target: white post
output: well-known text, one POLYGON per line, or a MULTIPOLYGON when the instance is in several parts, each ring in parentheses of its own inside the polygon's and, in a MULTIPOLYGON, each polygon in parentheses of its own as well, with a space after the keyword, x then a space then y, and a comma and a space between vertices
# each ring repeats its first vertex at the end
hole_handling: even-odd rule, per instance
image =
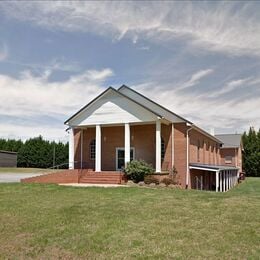
POLYGON ((96 125, 96 139, 95 156, 95 170, 96 172, 100 172, 101 170, 101 127, 100 125, 96 125))
POLYGON ((219 171, 216 171, 216 192, 218 192, 219 184, 219 171))
POLYGON ((159 173, 161 172, 161 122, 162 121, 158 120, 156 122, 156 172, 159 173))
POLYGON ((223 190, 225 193, 226 189, 226 172, 224 169, 223 174, 223 190))
POLYGON ((129 123, 125 123, 125 167, 126 167, 128 162, 130 162, 130 127, 129 123))
POLYGON ((229 189, 231 189, 231 171, 229 169, 229 189))
POLYGON ((223 176, 223 172, 221 170, 220 172, 220 192, 224 191, 223 190, 223 186, 222 188, 223 182, 223 178, 222 180, 223 176))
POLYGON ((69 131, 69 169, 74 169, 74 130, 71 126, 71 129, 69 131))
POLYGON ((230 188, 229 181, 229 169, 227 172, 227 190, 231 189, 230 188))

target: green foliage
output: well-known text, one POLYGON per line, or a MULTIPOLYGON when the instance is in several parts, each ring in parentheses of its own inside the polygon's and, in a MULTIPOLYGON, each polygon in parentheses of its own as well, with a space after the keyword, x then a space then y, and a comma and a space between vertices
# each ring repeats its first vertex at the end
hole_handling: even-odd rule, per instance
POLYGON ((127 164, 127 167, 125 168, 125 172, 127 175, 127 177, 135 182, 144 181, 144 178, 145 176, 154 172, 154 170, 151 165, 142 160, 133 160, 127 164))
MULTIPOLYGON (((29 139, 24 142, 20 140, 8 139, 9 140, 4 139, 0 139, 0 150, 13 151, 18 153, 17 160, 18 167, 24 167, 45 168, 53 167, 53 163, 57 165, 63 164, 68 162, 68 143, 64 144, 60 142, 51 142, 43 139, 42 136, 29 139), (54 158, 54 153, 55 155, 55 161, 54 158)), ((65 165, 60 168, 65 168, 69 165, 65 165)))
POLYGON ((148 175, 144 177, 144 183, 147 184, 155 183, 157 186, 159 184, 159 180, 155 177, 150 175, 148 175))
POLYGON ((259 177, 260 175, 260 128, 257 134, 253 127, 250 127, 248 133, 244 132, 242 139, 244 149, 243 156, 243 169, 245 172, 247 176, 259 177))

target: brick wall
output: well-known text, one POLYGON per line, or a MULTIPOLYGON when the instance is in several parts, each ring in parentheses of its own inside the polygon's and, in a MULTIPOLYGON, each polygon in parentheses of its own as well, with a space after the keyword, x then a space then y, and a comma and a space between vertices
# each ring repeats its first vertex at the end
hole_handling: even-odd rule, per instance
POLYGON ((29 178, 22 179, 21 182, 26 183, 77 183, 78 181, 78 170, 65 170, 65 171, 47 174, 39 176, 37 176, 29 178))
MULTIPOLYGON (((143 160, 151 164, 155 169, 155 124, 149 124, 145 125, 136 125, 130 126, 130 146, 134 148, 135 152, 135 159, 139 160, 143 160)), ((116 170, 116 147, 124 147, 124 126, 116 126, 112 127, 101 127, 101 170, 112 171, 116 170)), ((95 160, 90 160, 90 143, 95 137, 95 128, 90 128, 83 130, 83 167, 91 169, 95 169, 95 160)), ((168 170, 171 165, 171 125, 164 125, 163 123, 161 128, 162 136, 165 142, 165 156, 162 165, 162 169, 168 170)), ((81 154, 81 130, 74 129, 74 137, 75 155, 74 160, 78 162, 75 166, 75 168, 80 168, 81 154)))
POLYGON ((221 163, 222 165, 233 166, 238 167, 240 172, 241 170, 242 172, 242 152, 241 148, 222 148, 220 149, 221 163), (231 163, 226 163, 225 161, 225 157, 227 156, 231 156, 232 158, 231 163))

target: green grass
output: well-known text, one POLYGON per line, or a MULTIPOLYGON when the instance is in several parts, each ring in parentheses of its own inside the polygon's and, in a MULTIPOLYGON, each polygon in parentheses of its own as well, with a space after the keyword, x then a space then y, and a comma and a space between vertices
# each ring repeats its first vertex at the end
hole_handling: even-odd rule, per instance
POLYGON ((7 259, 114 259, 190 259, 260 259, 260 178, 248 178, 244 183, 226 193, 163 189, 139 188, 77 188, 52 185, 28 184, 0 184, 0 258, 7 259))
POLYGON ((3 173, 48 173, 54 171, 60 171, 56 169, 54 170, 50 169, 34 168, 23 168, 7 167, 0 167, 0 174, 3 173))

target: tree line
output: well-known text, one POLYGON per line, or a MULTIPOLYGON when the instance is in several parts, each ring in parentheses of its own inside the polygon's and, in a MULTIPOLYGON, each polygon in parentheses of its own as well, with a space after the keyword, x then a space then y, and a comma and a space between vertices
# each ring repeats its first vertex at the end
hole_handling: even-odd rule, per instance
POLYGON ((260 128, 257 133, 257 131, 255 131, 253 127, 250 127, 249 131, 244 133, 242 136, 242 140, 244 149, 243 154, 243 169, 245 172, 247 177, 248 176, 260 177, 260 128))
POLYGON ((68 143, 56 142, 52 141, 44 140, 42 136, 38 136, 40 137, 31 138, 25 141, 12 139, 0 139, 0 150, 10 151, 17 152, 17 166, 20 167, 48 168, 52 167, 53 165, 57 165, 66 164, 59 168, 68 168, 68 143))

